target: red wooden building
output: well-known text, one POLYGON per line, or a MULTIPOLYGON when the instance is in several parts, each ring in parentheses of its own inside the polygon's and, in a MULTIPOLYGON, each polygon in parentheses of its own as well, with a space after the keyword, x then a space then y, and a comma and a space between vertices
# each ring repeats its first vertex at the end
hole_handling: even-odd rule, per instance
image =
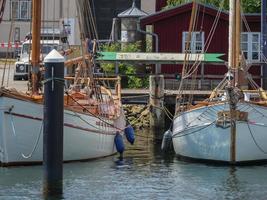
MULTIPOLYGON (((186 3, 171 9, 157 12, 157 13, 141 19, 142 28, 151 24, 153 32, 157 34, 159 38, 159 52, 175 52, 179 53, 184 52, 187 34, 189 29, 189 25, 193 3, 186 3)), ((258 63, 260 62, 260 39, 261 19, 260 14, 249 14, 244 16, 249 27, 251 31, 247 31, 247 27, 244 22, 242 26, 241 48, 248 61, 254 63, 254 66, 249 70, 258 84, 261 84, 261 67, 258 63)), ((198 14, 196 28, 192 34, 191 51, 195 53, 201 52, 202 49, 207 47, 206 43, 219 10, 216 8, 208 5, 198 4, 198 14)), ((229 13, 224 11, 220 14, 218 22, 209 46, 207 49, 207 53, 222 53, 226 55, 222 58, 227 62, 228 46, 228 33, 229 13)), ((199 77, 212 80, 217 79, 217 83, 227 71, 226 65, 209 65, 205 64, 205 65, 200 66, 199 77)), ((162 74, 173 74, 180 73, 182 67, 179 65, 162 65, 162 74)), ((163 2, 158 1, 157 8, 158 10, 167 1, 161 0, 163 2)))

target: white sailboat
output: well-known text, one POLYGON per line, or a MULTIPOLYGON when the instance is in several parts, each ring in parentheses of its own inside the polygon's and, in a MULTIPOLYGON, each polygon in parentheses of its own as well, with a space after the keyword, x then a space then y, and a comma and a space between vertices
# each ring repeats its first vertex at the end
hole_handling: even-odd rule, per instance
POLYGON ((261 88, 256 86, 247 71, 247 67, 242 59, 240 48, 240 0, 230 0, 230 11, 229 44, 229 53, 228 72, 225 78, 217 88, 213 92, 209 99, 194 105, 186 105, 186 103, 182 103, 180 98, 176 106, 176 115, 173 122, 172 138, 175 152, 179 157, 194 160, 203 161, 222 162, 230 164, 237 164, 263 161, 267 161, 267 99, 265 91, 261 88), (255 90, 247 90, 241 87, 246 85, 239 81, 244 81, 244 77, 255 86, 255 90))
MULTIPOLYGON (((93 159, 108 156, 114 154, 116 151, 114 139, 117 132, 122 133, 126 125, 125 118, 121 105, 120 88, 120 78, 97 78, 90 76, 81 78, 79 73, 75 78, 76 84, 73 90, 68 90, 64 100, 64 162, 93 159), (102 86, 96 85, 102 80, 111 80, 116 81, 115 95, 110 90, 102 86), (77 84, 80 80, 84 81, 85 87, 81 88, 77 84)), ((43 95, 38 93, 38 78, 36 74, 32 76, 33 86, 33 91, 26 94, 12 89, 0 88, 0 165, 4 166, 17 165, 24 165, 41 163, 43 159, 43 95)), ((40 32, 41 8, 41 0, 33 0, 33 14, 32 53, 31 57, 33 67, 39 66, 40 32)), ((93 64, 93 57, 90 53, 83 57, 74 61, 78 63, 90 72, 93 64)))

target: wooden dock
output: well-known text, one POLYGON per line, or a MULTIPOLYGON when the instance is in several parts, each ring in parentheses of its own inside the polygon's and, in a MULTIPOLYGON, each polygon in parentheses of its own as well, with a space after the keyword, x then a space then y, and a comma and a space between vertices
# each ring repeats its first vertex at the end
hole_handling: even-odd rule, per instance
MULTIPOLYGON (((122 103, 125 104, 148 104, 149 102, 149 89, 123 89, 122 92, 122 103)), ((184 90, 182 94, 190 95, 191 94, 195 95, 198 100, 203 100, 209 97, 212 91, 210 90, 195 90, 189 91, 191 90, 184 90)), ((176 96, 180 93, 179 92, 178 90, 165 90, 164 95, 165 93, 165 101, 166 105, 174 105, 176 100, 176 96)))

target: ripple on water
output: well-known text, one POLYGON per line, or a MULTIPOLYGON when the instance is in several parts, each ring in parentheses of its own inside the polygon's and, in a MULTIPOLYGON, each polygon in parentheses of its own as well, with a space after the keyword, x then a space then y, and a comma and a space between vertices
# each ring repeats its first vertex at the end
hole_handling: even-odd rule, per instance
MULTIPOLYGON (((233 168, 229 167, 210 166, 202 164, 181 162, 172 153, 168 154, 161 154, 159 147, 161 145, 156 145, 148 138, 137 138, 137 143, 133 146, 127 146, 127 150, 125 153, 125 158, 123 163, 115 163, 118 159, 117 156, 110 157, 93 161, 67 164, 64 165, 64 199, 96 199, 113 200, 122 199, 133 200, 137 199, 146 200, 175 200, 184 199, 193 200, 222 199, 237 200, 250 199, 265 200, 267 195, 267 166, 241 167, 237 167, 233 168)), ((0 200, 33 199, 42 199, 42 166, 35 167, 0 168, 0 200)))

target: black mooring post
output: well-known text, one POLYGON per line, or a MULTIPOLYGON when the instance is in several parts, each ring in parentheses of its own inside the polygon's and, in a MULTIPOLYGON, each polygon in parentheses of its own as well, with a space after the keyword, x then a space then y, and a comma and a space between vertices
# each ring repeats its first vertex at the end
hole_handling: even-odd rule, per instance
POLYGON ((63 185, 62 181, 63 177, 63 134, 64 90, 64 57, 59 54, 56 50, 52 50, 44 59, 45 67, 44 102, 44 117, 43 124, 44 122, 43 139, 43 155, 44 177, 44 183, 43 192, 46 197, 51 196, 60 196, 63 192, 63 185))

